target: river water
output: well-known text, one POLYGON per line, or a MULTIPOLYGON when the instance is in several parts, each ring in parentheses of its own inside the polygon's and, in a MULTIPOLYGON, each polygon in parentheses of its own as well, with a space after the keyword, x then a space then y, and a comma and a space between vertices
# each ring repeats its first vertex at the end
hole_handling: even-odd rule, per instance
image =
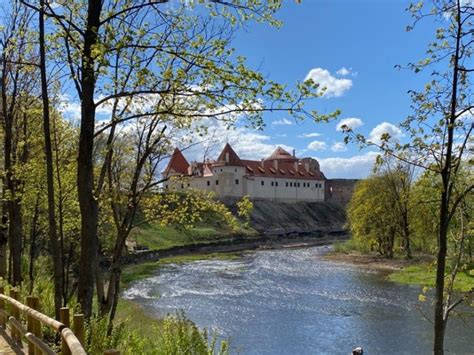
MULTIPOLYGON (((311 248, 270 250, 258 251, 240 259, 231 261, 218 260, 198 261, 180 265, 170 265, 157 270, 156 275, 136 283, 124 292, 123 297, 139 303, 153 316, 160 317, 178 310, 184 310, 186 316, 201 326, 215 331, 220 337, 230 338, 232 353, 247 354, 349 354, 352 348, 362 345, 365 354, 431 354, 432 325, 422 314, 432 315, 430 302, 421 303, 417 300, 421 287, 404 285, 387 281, 381 273, 324 260, 320 257, 330 247, 313 247, 311 248)), ((474 320, 472 316, 466 320, 454 319, 449 321, 445 347, 450 354, 474 354, 474 320)))

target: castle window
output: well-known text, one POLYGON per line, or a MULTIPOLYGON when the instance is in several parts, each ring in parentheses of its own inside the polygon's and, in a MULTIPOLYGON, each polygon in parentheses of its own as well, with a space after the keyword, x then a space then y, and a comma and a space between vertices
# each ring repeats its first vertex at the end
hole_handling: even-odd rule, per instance
POLYGON ((290 187, 293 187, 293 183, 291 181, 290 183, 290 187))
POLYGON ((217 185, 219 185, 219 180, 216 180, 215 183, 217 185))
POLYGON ((264 185, 264 181, 262 179, 261 184, 263 187, 264 185))
POLYGON ((275 182, 275 186, 278 186, 278 182, 275 182))
POLYGON ((235 184, 238 185, 239 183, 239 179, 235 179, 235 184))
POLYGON ((235 168, 235 172, 237 172, 237 168, 235 168))
POLYGON ((274 182, 272 180, 271 185, 272 186, 274 186, 274 182))
POLYGON ((286 187, 290 186, 289 185, 287 181, 286 183, 286 187))
POLYGON ((221 172, 223 172, 223 169, 220 169, 221 172))
POLYGON ((303 186, 304 187, 306 187, 306 183, 304 181, 303 186))
POLYGON ((207 186, 210 186, 210 181, 207 181, 207 186))
POLYGON ((298 181, 297 186, 298 187, 300 187, 300 183, 298 181))
POLYGON ((184 184, 181 184, 181 189, 183 189, 184 188, 184 184))

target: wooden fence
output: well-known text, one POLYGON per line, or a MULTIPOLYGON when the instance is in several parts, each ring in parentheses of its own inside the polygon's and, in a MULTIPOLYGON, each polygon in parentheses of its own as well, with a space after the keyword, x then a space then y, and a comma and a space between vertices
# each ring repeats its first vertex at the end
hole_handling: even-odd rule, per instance
MULTIPOLYGON (((22 339, 26 339, 28 346, 28 355, 34 355, 45 354, 52 355, 57 353, 43 340, 43 326, 49 327, 60 335, 61 339, 61 353, 67 355, 85 355, 87 354, 84 348, 84 315, 80 314, 74 314, 72 320, 72 329, 70 329, 71 317, 69 307, 60 308, 60 322, 39 312, 40 306, 40 301, 38 297, 30 296, 26 296, 26 305, 20 302, 20 298, 19 291, 11 288, 9 297, 4 294, 4 287, 0 287, 0 325, 5 327, 8 322, 11 328, 11 335, 14 340, 21 343, 22 339), (26 319, 26 328, 22 321, 22 313, 26 319)), ((121 352, 114 350, 107 350, 103 354, 114 355, 119 355, 121 352)))

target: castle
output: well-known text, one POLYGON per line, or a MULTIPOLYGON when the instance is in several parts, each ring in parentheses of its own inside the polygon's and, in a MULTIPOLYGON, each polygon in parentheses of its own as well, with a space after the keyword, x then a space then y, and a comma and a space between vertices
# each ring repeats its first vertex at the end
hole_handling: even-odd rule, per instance
POLYGON ((229 144, 226 144, 216 161, 195 162, 189 163, 178 148, 175 149, 167 166, 163 173, 164 177, 168 179, 164 184, 164 188, 173 188, 178 189, 195 188, 215 192, 218 197, 242 197, 247 195, 252 199, 268 199, 287 202, 306 201, 326 201, 330 196, 333 188, 321 171, 317 160, 309 157, 300 159, 279 147, 267 158, 258 161, 241 159, 229 144))

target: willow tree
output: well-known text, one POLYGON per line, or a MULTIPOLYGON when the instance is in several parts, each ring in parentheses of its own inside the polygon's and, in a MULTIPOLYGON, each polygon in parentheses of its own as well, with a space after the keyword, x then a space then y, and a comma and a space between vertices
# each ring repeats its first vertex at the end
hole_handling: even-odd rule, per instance
POLYGON ((436 193, 438 243, 437 252, 434 318, 434 335, 433 350, 435 354, 443 354, 446 325, 450 314, 460 302, 452 294, 452 287, 446 287, 446 262, 448 254, 448 234, 450 225, 469 194, 474 190, 474 185, 471 180, 466 184, 459 184, 461 168, 465 162, 472 164, 472 156, 469 152, 472 139, 474 105, 471 79, 474 68, 470 66, 472 62, 473 47, 472 34, 474 30, 474 7, 471 1, 451 0, 434 0, 427 4, 420 2, 410 5, 408 9, 414 19, 414 25, 407 28, 412 31, 418 22, 426 18, 435 18, 442 26, 436 29, 435 40, 428 46, 426 58, 408 65, 415 73, 428 72, 431 78, 422 91, 410 90, 413 113, 401 125, 409 137, 408 142, 400 143, 394 142, 387 132, 380 137, 380 142, 372 141, 346 127, 348 133, 347 140, 353 139, 364 145, 378 146, 384 154, 391 156, 428 171, 439 180, 439 188, 436 193))
MULTIPOLYGON (((249 0, 234 2, 216 0, 195 2, 184 1, 118 0, 71 0, 52 4, 46 2, 45 16, 51 20, 51 25, 56 27, 57 37, 49 44, 57 50, 56 56, 66 64, 81 107, 80 130, 77 176, 78 195, 81 213, 81 254, 79 268, 78 299, 86 316, 91 315, 95 270, 97 265, 99 204, 103 191, 103 169, 95 176, 94 144, 97 134, 96 125, 97 111, 109 109, 112 113, 110 121, 102 130, 109 130, 110 140, 105 154, 113 150, 114 128, 133 119, 150 120, 168 120, 166 128, 179 129, 195 121, 210 117, 225 120, 230 126, 239 118, 245 119, 248 125, 262 127, 262 114, 266 111, 283 111, 299 117, 309 117, 320 120, 331 118, 338 113, 322 116, 304 109, 303 101, 317 96, 317 86, 311 82, 297 84, 294 92, 288 91, 284 86, 266 79, 262 74, 247 67, 245 59, 236 55, 230 46, 233 30, 250 21, 268 22, 273 25, 279 24, 272 16, 280 6, 280 1, 249 0)), ((33 1, 24 1, 26 5, 38 9, 33 1)))

